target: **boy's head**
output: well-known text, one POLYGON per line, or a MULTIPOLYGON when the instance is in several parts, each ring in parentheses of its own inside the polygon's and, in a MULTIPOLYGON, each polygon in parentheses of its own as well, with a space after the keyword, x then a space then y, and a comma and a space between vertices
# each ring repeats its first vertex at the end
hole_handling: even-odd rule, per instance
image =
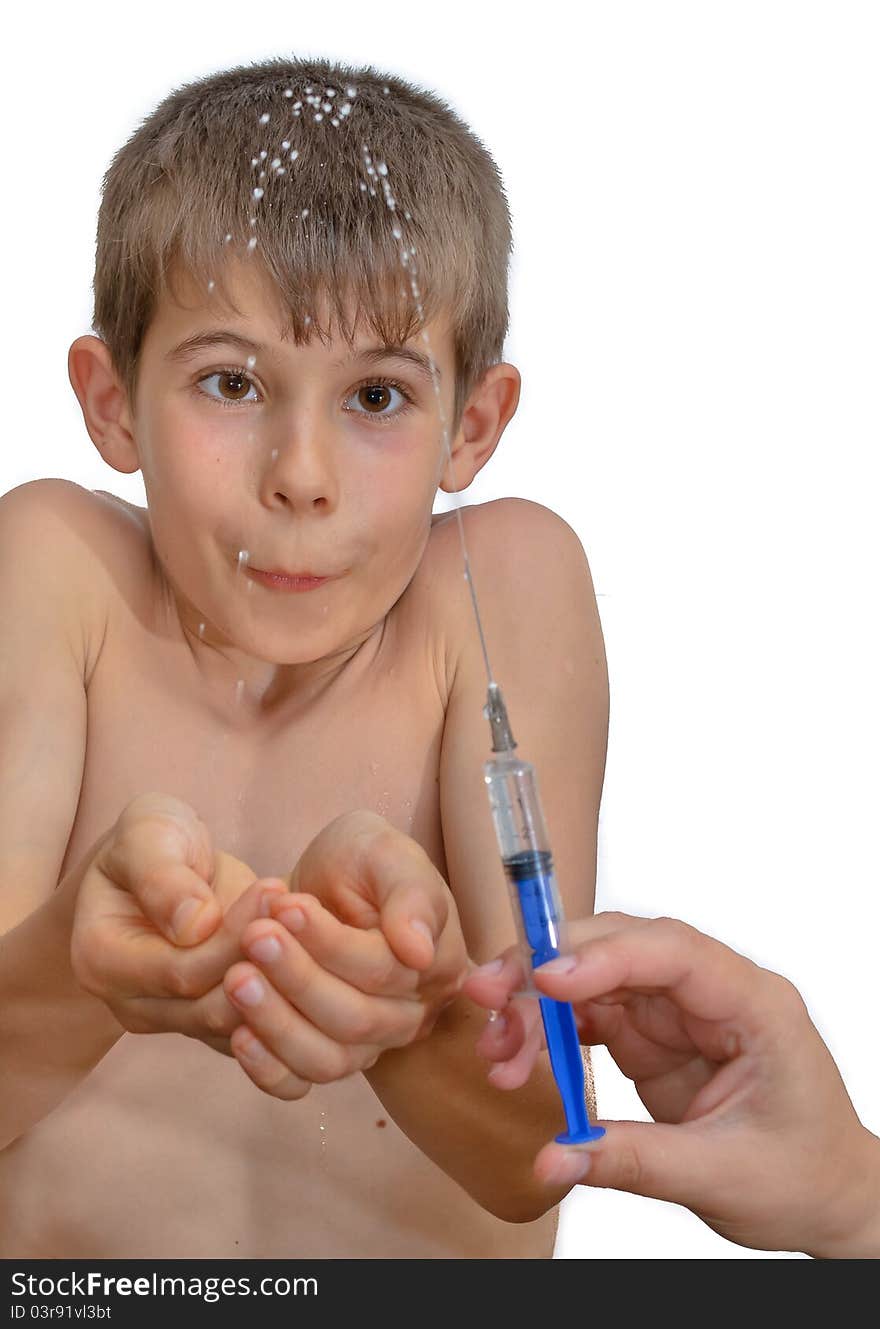
POLYGON ((71 349, 71 377, 94 442, 116 470, 143 472, 155 551, 185 613, 261 660, 292 664, 324 658, 367 635, 404 590, 424 549, 436 487, 464 489, 491 454, 518 401, 518 373, 500 360, 507 323, 508 212, 497 170, 485 149, 441 101, 394 78, 317 61, 275 61, 210 77, 167 97, 117 155, 106 176, 98 226, 94 324, 102 340, 81 337, 71 349), (246 612, 241 605, 240 554, 253 569, 333 575, 337 579, 310 593, 291 595, 249 583, 246 612), (445 421, 454 461, 448 468, 440 417, 445 421))
POLYGON ((277 60, 204 78, 169 95, 117 154, 105 177, 97 233, 94 323, 126 388, 134 395, 141 347, 160 295, 176 292, 175 275, 185 273, 223 297, 225 256, 244 257, 269 275, 284 306, 297 344, 323 332, 315 313, 322 303, 333 313, 336 334, 349 335, 351 312, 357 311, 380 340, 401 343, 419 332, 419 316, 410 282, 414 263, 420 302, 427 321, 447 311, 455 350, 456 393, 450 431, 455 434, 467 396, 487 368, 500 360, 508 321, 507 274, 511 244, 510 219, 501 180, 493 159, 464 123, 438 98, 392 76, 318 60, 277 60), (416 253, 404 267, 402 251, 412 246, 416 253))

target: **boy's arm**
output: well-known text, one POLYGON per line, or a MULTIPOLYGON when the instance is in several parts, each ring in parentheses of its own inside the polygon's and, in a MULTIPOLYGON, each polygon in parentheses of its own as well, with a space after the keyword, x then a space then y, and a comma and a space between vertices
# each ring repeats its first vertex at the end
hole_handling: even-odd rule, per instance
MULTIPOLYGON (((578 538, 558 516, 528 501, 507 500, 464 512, 465 529, 492 667, 505 696, 519 756, 535 765, 564 911, 572 919, 592 911, 595 884, 598 816, 607 744, 608 688, 604 646, 589 569, 578 538)), ((444 1011, 428 1039, 385 1053, 366 1076, 390 1113, 417 1145, 493 1213, 515 1222, 536 1218, 561 1196, 536 1182, 532 1173, 533 1148, 565 1126, 559 1098, 544 1052, 540 1070, 521 1091, 503 1094, 486 1081, 486 1068, 473 1049, 485 1019, 466 998, 459 998, 444 1011)), ((482 768, 490 753, 489 726, 483 715, 487 680, 460 559, 457 532, 447 528, 446 573, 439 583, 454 600, 455 626, 464 645, 453 666, 440 770, 441 813, 449 883, 457 904, 469 952, 478 963, 491 959, 515 939, 512 908, 491 819, 482 768)))
POLYGON ((67 481, 45 480, 23 485, 0 498, 0 883, 0 1061, 4 1083, 0 1116, 0 1148, 49 1111, 101 1057, 122 1031, 104 1005, 78 988, 70 968, 70 929, 77 882, 75 871, 56 889, 79 798, 86 747, 86 680, 100 631, 92 589, 85 583, 85 535, 91 514, 88 494, 67 481))

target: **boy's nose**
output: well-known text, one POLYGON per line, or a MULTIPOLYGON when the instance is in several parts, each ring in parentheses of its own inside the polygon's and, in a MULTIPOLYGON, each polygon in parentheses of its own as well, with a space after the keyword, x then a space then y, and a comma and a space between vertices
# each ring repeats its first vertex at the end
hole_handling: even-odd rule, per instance
POLYGON ((276 503, 282 501, 294 509, 309 510, 316 508, 331 510, 336 507, 338 500, 338 482, 329 446, 316 437, 312 431, 299 431, 273 443, 265 467, 263 478, 264 499, 276 503))

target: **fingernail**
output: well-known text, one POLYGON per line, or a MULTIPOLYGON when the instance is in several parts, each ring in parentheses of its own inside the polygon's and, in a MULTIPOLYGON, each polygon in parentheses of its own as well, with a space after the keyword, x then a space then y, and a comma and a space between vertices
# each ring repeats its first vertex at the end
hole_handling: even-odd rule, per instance
POLYGON ((281 945, 276 937, 269 935, 260 938, 247 947, 247 953, 249 957, 259 963, 273 963, 281 956, 281 945))
POLYGON ((570 1151, 561 1157, 552 1169, 544 1174, 544 1178, 547 1184, 560 1185, 572 1185, 583 1179, 588 1173, 592 1165, 592 1161, 589 1154, 580 1152, 570 1151))
POLYGON ((261 1060, 266 1054, 266 1049, 259 1039, 249 1033, 246 1039, 244 1037, 237 1045, 237 1049, 240 1055, 248 1060, 257 1061, 261 1060))
POLYGON ((187 927, 202 908, 205 902, 198 898, 193 897, 182 902, 175 911, 172 920, 172 930, 176 937, 180 937, 187 931, 187 927))
POLYGON ((578 958, 574 956, 560 956, 544 963, 538 967, 541 973, 548 972, 562 974, 571 972, 578 964, 578 958))
POLYGON ((267 917, 271 916, 271 909, 273 901, 282 893, 277 889, 265 890, 261 895, 259 907, 259 917, 267 917))
POLYGON ((434 944, 434 937, 428 925, 422 920, 418 919, 413 919, 410 924, 412 929, 419 935, 427 939, 433 948, 434 944))
POLYGON ((232 990, 232 997, 238 1004, 246 1006, 255 1006, 261 1002, 265 994, 265 988, 262 982, 255 977, 251 977, 237 987, 232 990))
POLYGON ((276 916, 281 923, 291 932, 297 932, 303 929, 307 921, 304 910, 294 907, 277 914, 276 916))
POLYGON ((481 966, 474 968, 468 977, 490 977, 497 976, 502 971, 504 963, 502 959, 498 958, 481 966))

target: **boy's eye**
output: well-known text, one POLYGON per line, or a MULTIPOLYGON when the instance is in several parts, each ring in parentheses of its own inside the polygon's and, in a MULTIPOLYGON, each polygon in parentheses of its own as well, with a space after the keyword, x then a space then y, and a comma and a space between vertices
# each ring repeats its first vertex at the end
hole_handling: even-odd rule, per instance
POLYGON ((249 398, 247 394, 251 390, 256 393, 256 387, 244 371, 238 370, 231 370, 212 373, 199 380, 199 386, 205 388, 207 395, 216 401, 233 404, 240 402, 257 400, 256 396, 249 398), (216 393, 205 386, 216 382, 217 389, 216 393))
POLYGON ((371 415, 388 419, 398 416, 406 410, 411 399, 402 386, 386 380, 379 380, 365 383, 356 388, 347 401, 346 405, 351 402, 356 402, 356 406, 348 408, 355 414, 371 415))

